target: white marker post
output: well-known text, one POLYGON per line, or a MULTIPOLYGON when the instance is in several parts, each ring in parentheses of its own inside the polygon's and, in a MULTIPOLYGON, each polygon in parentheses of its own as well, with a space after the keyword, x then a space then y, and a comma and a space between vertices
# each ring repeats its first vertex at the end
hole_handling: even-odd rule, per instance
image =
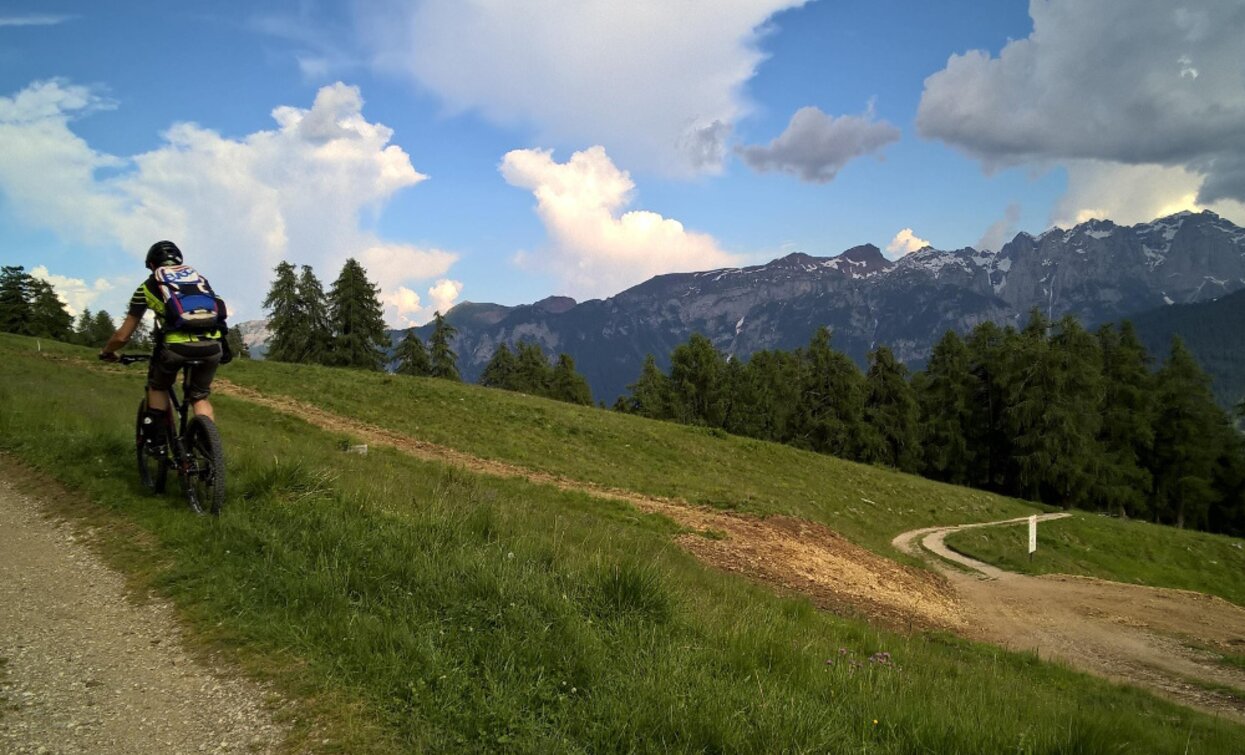
POLYGON ((1028 549, 1029 559, 1032 560, 1033 554, 1037 548, 1037 514, 1029 516, 1029 536, 1028 549))

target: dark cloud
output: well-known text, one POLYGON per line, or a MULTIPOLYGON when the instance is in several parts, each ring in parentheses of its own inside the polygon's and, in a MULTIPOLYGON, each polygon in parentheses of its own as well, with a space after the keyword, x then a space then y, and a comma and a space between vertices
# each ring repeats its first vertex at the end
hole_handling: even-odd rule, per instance
POLYGON ((1199 201, 1221 198, 1245 199, 1245 42, 1245 5, 1238 0, 1193 0, 1176 5, 1168 0, 1134 0, 1123 3, 1047 0, 1030 4, 1035 29, 1028 38, 1007 43, 997 58, 979 50, 952 56, 944 69, 927 78, 916 121, 922 136, 942 140, 983 161, 987 168, 1039 161, 1089 159, 1132 165, 1182 166, 1206 177, 1199 201))
POLYGON ((815 107, 803 107, 795 113, 785 131, 766 146, 753 145, 739 148, 738 153, 745 163, 758 172, 779 171, 793 173, 805 181, 823 183, 833 180, 839 171, 851 160, 877 151, 900 138, 900 129, 884 121, 874 121, 871 107, 863 116, 831 117, 815 107))

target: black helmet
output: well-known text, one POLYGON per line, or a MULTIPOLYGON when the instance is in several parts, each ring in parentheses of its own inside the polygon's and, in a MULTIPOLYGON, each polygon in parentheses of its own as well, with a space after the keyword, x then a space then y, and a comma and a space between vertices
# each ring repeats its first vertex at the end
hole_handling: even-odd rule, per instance
POLYGON ((146 268, 153 269, 167 265, 180 265, 184 261, 181 251, 173 242, 166 240, 156 242, 150 247, 146 256, 146 268))

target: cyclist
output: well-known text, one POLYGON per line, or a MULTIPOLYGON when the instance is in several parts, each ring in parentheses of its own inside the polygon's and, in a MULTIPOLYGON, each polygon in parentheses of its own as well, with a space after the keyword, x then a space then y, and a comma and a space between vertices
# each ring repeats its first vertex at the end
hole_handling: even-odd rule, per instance
POLYGON ((147 382, 147 415, 143 421, 145 441, 153 451, 161 451, 166 441, 167 412, 170 406, 168 393, 185 362, 193 360, 200 363, 186 368, 189 372, 189 386, 186 397, 195 415, 215 419, 209 399, 211 384, 218 365, 230 361, 231 357, 227 343, 226 311, 224 302, 213 294, 218 310, 216 323, 207 329, 178 329, 169 327, 166 304, 155 276, 157 268, 183 266, 183 255, 174 242, 165 240, 154 243, 147 252, 145 266, 153 273, 135 290, 124 321, 100 352, 100 358, 106 361, 115 361, 117 351, 126 345, 137 329, 145 312, 150 309, 155 313, 154 350, 149 366, 147 382))

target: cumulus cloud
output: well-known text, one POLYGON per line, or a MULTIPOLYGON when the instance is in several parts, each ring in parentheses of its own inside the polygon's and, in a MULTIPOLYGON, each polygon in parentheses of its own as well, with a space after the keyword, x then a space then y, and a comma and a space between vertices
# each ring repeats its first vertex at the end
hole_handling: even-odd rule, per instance
POLYGON ((463 282, 447 279, 438 279, 427 291, 431 302, 425 305, 419 294, 412 289, 402 286, 384 297, 384 302, 389 321, 399 328, 406 328, 424 324, 432 319, 435 312, 446 313, 454 306, 463 289, 463 282))
POLYGON ((125 285, 132 282, 127 278, 110 279, 98 278, 89 283, 83 279, 50 273, 47 267, 41 265, 33 268, 30 274, 35 278, 50 283, 71 314, 76 317, 85 309, 95 305, 102 295, 107 297, 104 309, 112 307, 114 316, 120 314, 118 290, 127 301, 132 290, 126 290, 125 285))
POLYGON ((896 234, 888 244, 886 250, 886 256, 893 260, 930 245, 928 241, 917 236, 911 228, 904 228, 896 234))
POLYGON ((500 169, 506 181, 514 186, 531 190, 537 199, 537 211, 551 240, 547 254, 524 254, 525 264, 540 266, 560 278, 568 293, 577 296, 607 296, 661 273, 710 269, 739 264, 741 259, 721 249, 711 236, 687 230, 680 222, 649 211, 622 211, 629 203, 635 185, 627 172, 617 168, 602 146, 574 153, 565 164, 554 161, 551 150, 516 150, 505 154, 500 169))
POLYGON ((742 90, 764 57, 756 45, 767 21, 778 11, 802 5, 806 0, 739 0, 728 3, 694 0, 672 3, 661 0, 539 0, 535 2, 460 2, 456 0, 395 0, 366 4, 359 17, 363 37, 378 67, 408 75, 455 110, 476 110, 494 122, 533 126, 541 143, 561 145, 602 144, 627 165, 678 175, 719 170, 730 126, 750 109, 742 90))
POLYGON ((385 291, 445 274, 457 257, 451 252, 386 242, 361 228, 360 214, 378 210, 398 191, 425 180, 401 148, 390 143, 392 131, 363 117, 359 89, 339 83, 321 88, 310 109, 282 106, 272 112, 277 128, 233 139, 192 123, 171 125, 158 148, 126 159, 97 152, 71 130, 72 119, 106 104, 89 89, 59 81, 35 83, 12 98, 0 98, 0 187, 14 215, 32 225, 49 228, 68 239, 90 245, 114 243, 133 252, 137 263, 154 239, 173 238, 241 316, 256 317, 274 267, 281 260, 312 265, 323 280, 333 280, 347 257, 357 257, 385 291), (114 169, 107 178, 96 175, 101 168, 114 169))
POLYGON ((900 137, 900 130, 886 121, 875 121, 872 104, 864 114, 832 117, 815 107, 804 107, 795 112, 784 132, 766 146, 755 145, 739 148, 739 153, 744 162, 758 172, 781 171, 797 175, 801 180, 818 183, 830 182, 851 159, 877 152, 900 137))
POLYGON ((1083 2, 1079 0, 1033 0, 1029 5, 1034 27, 1030 37, 1008 43, 996 58, 979 49, 951 57, 944 69, 927 78, 916 120, 921 135, 946 141, 983 162, 988 169, 1022 163, 1081 160, 1124 165, 1178 167, 1198 177, 1197 202, 1245 198, 1245 67, 1242 63, 1241 40, 1245 35, 1245 6, 1237 0, 1193 0, 1175 5, 1165 0, 1139 0, 1127 3, 1083 2))
POLYGON ((1228 199, 1204 204, 1197 199, 1203 177, 1183 167, 1167 167, 1150 165, 1136 166, 1096 161, 1072 161, 1067 165, 1068 189, 1052 211, 1051 221, 1054 226, 1069 227, 1093 218, 1109 218, 1121 224, 1141 223, 1186 210, 1195 212, 1209 209, 1236 223, 1245 225, 1245 203, 1228 199))
POLYGON ((1015 236, 1021 212, 1020 205, 1011 202, 1006 208, 1004 216, 990 225, 975 245, 975 249, 997 251, 1015 236))

